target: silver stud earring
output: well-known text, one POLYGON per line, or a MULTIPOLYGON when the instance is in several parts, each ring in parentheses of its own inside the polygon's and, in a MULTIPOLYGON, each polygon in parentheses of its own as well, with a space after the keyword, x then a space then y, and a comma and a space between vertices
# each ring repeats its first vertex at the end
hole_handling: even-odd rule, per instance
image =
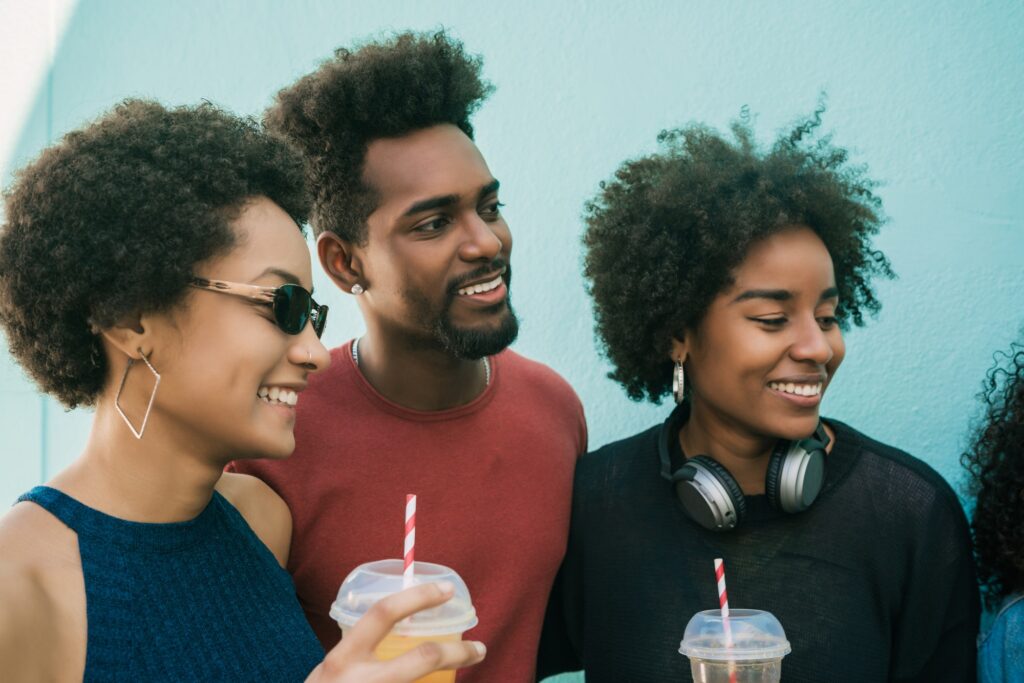
POLYGON ((685 373, 682 361, 677 360, 674 365, 673 372, 673 380, 672 389, 673 395, 677 404, 682 403, 685 397, 685 373))
POLYGON ((150 371, 156 378, 140 428, 137 431, 127 416, 124 412, 119 403, 130 369, 135 362, 135 359, 130 357, 124 373, 117 393, 115 397, 115 408, 136 438, 141 439, 145 430, 161 378, 160 375, 150 363, 146 355, 141 349, 138 349, 142 360, 150 371))
POLYGON ((353 295, 358 296, 362 294, 366 290, 358 283, 352 286, 351 292, 353 295))

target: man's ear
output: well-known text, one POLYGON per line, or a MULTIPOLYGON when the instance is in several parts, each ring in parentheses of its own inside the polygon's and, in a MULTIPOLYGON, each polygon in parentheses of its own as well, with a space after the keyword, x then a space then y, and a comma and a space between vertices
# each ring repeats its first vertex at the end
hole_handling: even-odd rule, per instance
POLYGON ((369 289, 369 283, 365 280, 359 256, 355 252, 352 243, 329 231, 324 231, 317 239, 317 254, 323 269, 337 286, 350 294, 354 286, 359 285, 364 290, 369 289))

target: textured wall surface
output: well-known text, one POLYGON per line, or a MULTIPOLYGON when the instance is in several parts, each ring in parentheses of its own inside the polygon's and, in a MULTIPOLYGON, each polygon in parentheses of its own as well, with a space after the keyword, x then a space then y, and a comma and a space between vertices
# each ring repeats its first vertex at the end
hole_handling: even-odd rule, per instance
MULTIPOLYGON (((242 113, 259 114, 276 90, 312 68, 336 47, 393 29, 447 27, 485 58, 485 73, 499 88, 477 116, 478 143, 501 184, 505 211, 515 237, 513 299, 524 323, 517 350, 552 365, 572 383, 586 404, 593 447, 642 429, 666 414, 668 408, 631 403, 610 379, 593 337, 591 312, 580 274, 581 205, 623 159, 651 150, 658 130, 697 119, 724 128, 745 104, 757 115, 757 128, 763 139, 812 109, 821 90, 828 92, 827 127, 885 184, 880 191, 891 219, 877 243, 890 257, 901 278, 880 288, 884 308, 878 320, 848 336, 848 357, 825 402, 825 412, 925 459, 956 484, 961 478, 957 458, 976 408, 974 398, 993 353, 1018 337, 1024 317, 1024 46, 1024 5, 1017 1, 964 3, 952 0, 890 2, 680 2, 676 0, 531 2, 328 2, 109 0, 79 3, 15 141, 7 145, 3 178, 45 144, 127 96, 151 96, 175 104, 208 99, 242 113)), ((87 435, 89 413, 68 413, 37 394, 5 354, 0 359, 0 495, 5 501, 73 458, 87 435)), ((334 309, 326 339, 331 346, 361 332, 357 309, 340 294, 323 296, 334 309)), ((3 3, 0 25, 18 14, 3 3)), ((332 286, 322 277, 317 289, 328 293, 332 286)))

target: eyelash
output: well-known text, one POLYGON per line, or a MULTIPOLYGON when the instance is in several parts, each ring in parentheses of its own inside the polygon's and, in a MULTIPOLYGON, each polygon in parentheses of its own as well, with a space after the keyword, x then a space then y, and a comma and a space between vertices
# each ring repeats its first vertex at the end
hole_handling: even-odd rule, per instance
MULTIPOLYGON (((447 216, 439 216, 439 217, 415 227, 413 231, 424 233, 431 233, 438 232, 452 222, 447 216), (443 225, 431 228, 439 223, 443 225)), ((493 220, 497 218, 500 214, 500 209, 506 205, 501 202, 497 201, 492 204, 487 205, 481 213, 482 218, 493 220)))
POLYGON ((419 225, 413 229, 417 232, 422 232, 429 233, 438 232, 451 222, 446 216, 441 216, 427 222, 419 225), (432 229, 428 229, 439 223, 443 224, 432 229))
POLYGON ((492 204, 488 205, 488 207, 485 207, 485 213, 489 214, 490 217, 496 218, 500 213, 500 209, 506 205, 500 201, 496 201, 492 204))
MULTIPOLYGON (((780 329, 789 320, 785 317, 777 318, 750 318, 751 321, 766 325, 770 328, 775 329, 780 329)), ((829 330, 837 324, 837 318, 833 316, 822 316, 817 319, 823 330, 829 330)))

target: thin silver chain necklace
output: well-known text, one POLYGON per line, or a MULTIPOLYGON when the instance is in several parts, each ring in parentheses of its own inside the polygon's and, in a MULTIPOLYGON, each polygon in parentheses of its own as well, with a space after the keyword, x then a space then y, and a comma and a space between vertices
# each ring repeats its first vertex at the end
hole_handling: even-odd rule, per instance
MULTIPOLYGON (((353 360, 358 368, 359 364, 359 357, 358 346, 361 338, 355 338, 352 344, 351 351, 353 360)), ((491 379, 491 367, 487 357, 483 357, 482 360, 485 370, 485 386, 489 386, 491 379)))

